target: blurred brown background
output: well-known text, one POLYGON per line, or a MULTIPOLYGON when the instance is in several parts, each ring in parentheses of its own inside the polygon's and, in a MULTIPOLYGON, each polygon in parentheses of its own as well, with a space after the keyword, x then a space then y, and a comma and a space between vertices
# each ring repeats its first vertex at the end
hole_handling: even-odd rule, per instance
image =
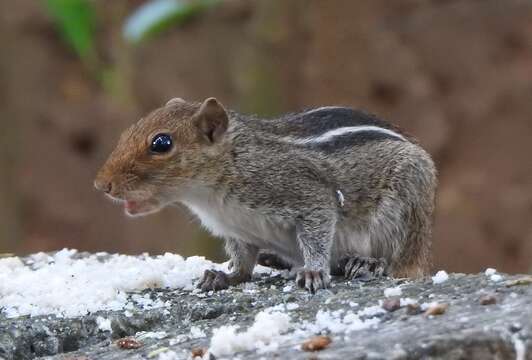
POLYGON ((26 253, 67 247, 93 251, 199 254, 222 260, 220 242, 208 237, 184 210, 172 207, 159 214, 135 220, 126 218, 120 209, 94 190, 91 183, 97 170, 112 149, 120 132, 147 112, 175 96, 198 101, 214 95, 229 108, 268 116, 320 105, 347 105, 368 110, 395 122, 416 136, 434 157, 441 174, 434 237, 435 266, 450 271, 479 271, 488 266, 509 272, 530 272, 532 261, 532 2, 516 0, 426 1, 419 0, 383 1, 227 0, 186 22, 134 46, 124 40, 122 33, 123 21, 145 1, 93 1, 97 20, 95 57, 84 61, 65 42, 41 0, 0 1, 0 252, 26 253))

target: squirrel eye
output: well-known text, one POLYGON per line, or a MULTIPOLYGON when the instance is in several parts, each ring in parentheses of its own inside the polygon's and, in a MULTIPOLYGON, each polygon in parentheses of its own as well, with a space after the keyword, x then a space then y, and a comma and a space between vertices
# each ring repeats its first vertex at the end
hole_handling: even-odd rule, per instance
POLYGON ((170 135, 166 134, 159 134, 155 135, 151 142, 150 148, 151 152, 158 153, 165 153, 171 150, 172 146, 172 138, 170 135))

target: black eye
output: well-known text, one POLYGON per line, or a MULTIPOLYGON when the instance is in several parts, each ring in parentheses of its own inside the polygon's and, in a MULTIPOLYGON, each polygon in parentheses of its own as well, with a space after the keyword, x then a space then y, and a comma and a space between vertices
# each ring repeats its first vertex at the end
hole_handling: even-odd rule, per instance
POLYGON ((172 138, 170 135, 166 134, 158 134, 153 137, 150 147, 150 150, 155 153, 165 153, 171 150, 172 146, 172 138))

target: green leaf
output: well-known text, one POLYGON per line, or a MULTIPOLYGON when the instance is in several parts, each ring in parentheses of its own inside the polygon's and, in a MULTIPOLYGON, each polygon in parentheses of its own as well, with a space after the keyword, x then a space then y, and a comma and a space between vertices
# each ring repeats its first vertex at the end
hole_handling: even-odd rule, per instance
POLYGON ((181 25, 204 11, 220 2, 221 0, 153 0, 148 2, 135 11, 127 20, 123 30, 125 38, 131 42, 138 43, 163 31, 172 26, 181 25))
POLYGON ((45 4, 48 11, 56 23, 62 35, 67 42, 81 58, 86 59, 93 55, 94 49, 95 15, 94 8, 90 1, 86 0, 46 0, 45 4))

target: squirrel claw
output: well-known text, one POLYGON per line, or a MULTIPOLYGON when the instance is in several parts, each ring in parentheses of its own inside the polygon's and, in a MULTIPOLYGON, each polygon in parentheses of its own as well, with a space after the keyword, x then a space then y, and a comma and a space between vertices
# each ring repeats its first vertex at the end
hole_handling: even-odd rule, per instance
POLYGON ((302 269, 297 272, 296 280, 296 284, 301 288, 307 289, 310 293, 314 294, 318 289, 324 289, 328 287, 330 283, 330 276, 321 270, 316 271, 312 270, 302 269))
POLYGON ((211 291, 215 291, 229 288, 229 279, 227 274, 222 271, 212 270, 205 270, 204 274, 202 279, 197 286, 199 288, 204 292, 211 291))
POLYGON ((362 281, 369 281, 374 278, 379 278, 387 275, 386 268, 387 270, 387 261, 383 258, 378 259, 369 257, 355 256, 347 259, 344 266, 344 274, 346 279, 356 279, 362 281))

